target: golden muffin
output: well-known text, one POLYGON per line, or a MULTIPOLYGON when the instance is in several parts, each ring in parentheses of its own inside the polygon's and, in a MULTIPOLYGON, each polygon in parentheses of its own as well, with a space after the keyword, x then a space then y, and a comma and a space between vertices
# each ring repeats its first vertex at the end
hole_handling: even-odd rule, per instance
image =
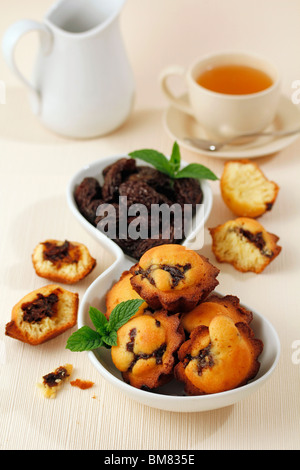
POLYGON ((72 284, 81 280, 85 277, 92 271, 96 264, 96 260, 91 256, 86 246, 81 243, 65 241, 54 240, 50 239, 38 244, 35 248, 32 257, 33 266, 38 276, 45 278, 54 282, 59 282, 67 284, 72 284))
MULTIPOLYGON (((138 294, 133 288, 130 281, 132 274, 128 271, 124 271, 119 279, 106 294, 106 316, 108 320, 113 309, 120 303, 124 301, 136 299, 142 299, 138 294)), ((140 307, 135 315, 136 316, 141 314, 149 307, 145 301, 140 307)))
POLYGON ((168 316, 166 311, 158 311, 153 314, 145 314, 132 318, 117 331, 117 346, 112 346, 111 351, 112 360, 117 369, 121 371, 124 381, 137 388, 144 389, 153 389, 166 383, 173 378, 173 371, 175 360, 174 355, 184 340, 184 334, 180 322, 178 314, 168 316))
POLYGON ((78 294, 70 292, 63 288, 57 285, 47 285, 28 294, 19 301, 13 308, 10 322, 6 324, 5 334, 20 341, 33 345, 37 345, 56 337, 75 325, 77 321, 78 303, 78 294))
POLYGON ((212 290, 218 285, 217 277, 219 270, 210 263, 208 259, 191 250, 181 245, 171 244, 167 244, 152 248, 145 253, 141 258, 130 270, 132 274, 131 282, 132 286, 136 291, 148 304, 153 309, 164 309, 172 313, 188 311, 195 307, 200 301, 207 297, 212 290))
POLYGON ((238 297, 230 295, 222 296, 216 294, 212 294, 203 302, 202 302, 191 311, 183 314, 181 318, 181 323, 185 331, 189 334, 191 333, 193 329, 201 325, 209 326, 212 319, 217 315, 228 315, 235 323, 240 322, 244 322, 248 324, 252 321, 253 317, 252 313, 240 305, 238 297))
POLYGON ((277 243, 279 239, 278 236, 267 232, 263 226, 254 219, 242 217, 227 222, 216 227, 209 229, 212 239, 212 249, 218 262, 224 262, 232 264, 234 268, 242 272, 253 271, 251 272, 260 273, 279 255, 281 248, 277 243))
POLYGON ((278 195, 279 187, 276 183, 267 179, 256 163, 246 160, 239 161, 230 161, 225 163, 224 170, 220 180, 220 186, 222 198, 229 209, 237 216, 257 218, 272 208, 278 195))
POLYGON ((253 332, 247 324, 242 322, 235 324, 230 317, 223 315, 217 315, 211 321, 209 327, 203 325, 196 328, 192 331, 190 339, 183 343, 178 352, 179 363, 175 367, 174 373, 176 378, 185 384, 185 392, 189 395, 197 395, 218 393, 233 389, 245 384, 256 376, 260 366, 258 358, 264 348, 261 340, 254 338, 253 332))

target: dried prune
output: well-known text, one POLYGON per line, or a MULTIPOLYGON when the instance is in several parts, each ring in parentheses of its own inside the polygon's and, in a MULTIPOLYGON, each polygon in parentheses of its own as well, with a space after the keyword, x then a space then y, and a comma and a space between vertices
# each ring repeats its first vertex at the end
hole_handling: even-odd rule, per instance
POLYGON ((102 198, 102 194, 101 187, 97 179, 92 177, 87 177, 76 187, 74 195, 76 203, 80 207, 84 206, 88 204, 93 200, 102 198))
POLYGON ((145 166, 137 166, 136 172, 128 177, 127 181, 143 181, 153 188, 161 195, 161 199, 165 202, 172 203, 175 197, 174 190, 173 192, 171 180, 168 176, 153 168, 145 166))
POLYGON ((174 191, 176 195, 176 200, 180 205, 187 204, 192 204, 195 208, 196 204, 202 203, 203 195, 199 181, 197 179, 189 178, 181 178, 174 181, 174 191))
POLYGON ((142 181, 126 181, 119 186, 119 192, 120 196, 127 196, 127 205, 129 206, 135 204, 142 204, 146 206, 148 210, 151 210, 151 204, 159 204, 161 199, 159 194, 150 186, 146 183, 142 181))
POLYGON ((136 166, 135 159, 121 158, 103 170, 104 183, 101 187, 98 181, 94 178, 85 178, 80 185, 76 188, 74 196, 80 211, 84 216, 88 220, 101 231, 114 240, 117 245, 129 256, 138 260, 149 248, 167 243, 179 243, 184 240, 187 226, 191 221, 195 206, 202 202, 203 196, 199 181, 192 178, 187 178, 171 180, 168 176, 151 167, 143 166, 136 166), (129 215, 127 210, 134 204, 142 204, 146 209, 129 215), (188 213, 181 210, 183 204, 190 204, 188 213), (167 214, 163 212, 166 208, 163 203, 172 208, 167 214), (119 196, 127 196, 126 204, 125 206, 119 196), (153 204, 157 205, 158 211, 153 215, 153 204))
POLYGON ((104 182, 102 188, 102 193, 103 199, 107 202, 117 200, 119 193, 119 187, 122 182, 127 178, 129 174, 133 173, 136 169, 136 161, 133 159, 122 158, 109 167, 105 173, 104 178, 104 182))
POLYGON ((83 207, 82 206, 81 212, 88 221, 94 225, 96 225, 96 215, 97 209, 102 203, 103 205, 103 200, 98 199, 94 199, 96 200, 93 200, 87 205, 83 207))

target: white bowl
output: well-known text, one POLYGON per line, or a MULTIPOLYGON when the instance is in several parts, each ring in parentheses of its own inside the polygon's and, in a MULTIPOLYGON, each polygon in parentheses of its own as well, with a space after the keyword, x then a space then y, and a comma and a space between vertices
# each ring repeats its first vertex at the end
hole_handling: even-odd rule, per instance
MULTIPOLYGON (((225 392, 215 394, 189 397, 184 395, 183 386, 175 380, 160 388, 159 392, 151 392, 138 389, 124 382, 119 371, 115 367, 111 359, 110 350, 103 348, 86 353, 94 366, 107 381, 129 397, 148 406, 164 410, 180 412, 195 412, 211 410, 231 405, 239 401, 254 392, 268 380, 278 363, 280 352, 280 344, 278 336, 272 324, 264 317, 250 308, 245 307, 253 311, 253 321, 251 326, 256 336, 264 342, 264 348, 259 360, 261 364, 259 372, 253 381, 244 386, 225 392)), ((96 177, 102 183, 102 170, 111 163, 127 155, 119 155, 114 157, 104 158, 85 167, 74 175, 67 188, 67 198, 70 209, 78 220, 89 233, 101 242, 102 246, 115 256, 115 260, 109 268, 105 271, 89 286, 80 303, 78 315, 78 328, 87 325, 93 327, 89 317, 89 307, 93 306, 105 312, 105 295, 112 285, 119 279, 122 272, 129 269, 134 262, 131 258, 125 255, 115 242, 102 233, 82 216, 77 208, 74 198, 74 190, 84 177, 96 177)), ((201 184, 203 195, 204 210, 203 217, 193 231, 189 233, 183 244, 188 247, 195 234, 203 228, 212 208, 212 193, 208 181, 202 180, 201 184)))
MULTIPOLYGON (((115 255, 116 259, 114 264, 124 260, 124 254, 121 248, 112 240, 111 240, 83 217, 78 208, 74 198, 74 193, 76 186, 80 184, 85 177, 95 177, 99 182, 101 186, 103 182, 102 170, 109 165, 121 158, 128 157, 128 155, 123 154, 104 158, 87 165, 77 172, 71 179, 67 188, 67 199, 68 205, 74 215, 84 228, 95 238, 100 241, 102 245, 115 255)), ((186 238, 183 244, 188 246, 192 249, 200 249, 201 245, 196 247, 193 245, 202 239, 200 234, 203 229, 212 209, 213 199, 211 187, 207 180, 200 180, 203 196, 202 203, 197 210, 191 225, 191 229, 187 234, 186 238)), ((137 159, 137 165, 148 165, 137 159)), ((187 163, 181 160, 181 168, 185 167, 187 163)))
MULTIPOLYGON (((264 344, 264 348, 259 360, 261 364, 259 372, 253 381, 236 389, 216 394, 197 396, 184 396, 183 386, 175 380, 160 388, 159 392, 151 392, 138 389, 124 382, 119 371, 115 367, 111 359, 110 350, 103 348, 93 351, 87 352, 90 361, 107 381, 131 398, 145 405, 164 410, 180 412, 195 412, 212 410, 234 404, 256 391, 270 378, 278 362, 280 353, 280 344, 278 336, 272 324, 260 314, 245 306, 249 310, 253 311, 253 320, 251 325, 256 337, 262 340, 264 344)), ((127 261, 120 263, 110 270, 99 276, 88 288, 80 303, 78 319, 78 327, 88 325, 93 328, 88 312, 91 305, 105 312, 105 293, 119 278, 122 272, 130 267, 131 263, 127 261)))

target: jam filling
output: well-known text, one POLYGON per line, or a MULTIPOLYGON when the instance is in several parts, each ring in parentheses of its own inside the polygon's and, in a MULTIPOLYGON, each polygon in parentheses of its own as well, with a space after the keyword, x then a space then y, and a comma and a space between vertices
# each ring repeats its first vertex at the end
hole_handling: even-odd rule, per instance
POLYGON ((52 317, 56 313, 57 309, 58 296, 54 293, 52 293, 48 296, 45 296, 39 293, 38 292, 37 297, 34 301, 25 303, 20 306, 24 313, 23 316, 23 320, 30 323, 42 321, 41 320, 46 317, 52 317))
POLYGON ((146 278, 151 284, 155 286, 155 281, 151 273, 157 269, 161 269, 169 273, 171 277, 171 289, 177 286, 181 280, 185 279, 185 273, 190 269, 192 264, 188 263, 184 265, 177 264, 173 266, 165 264, 157 265, 152 265, 145 270, 140 269, 135 272, 135 274, 142 274, 142 279, 146 278))
POLYGON ((197 360, 198 376, 202 375, 203 368, 204 369, 213 367, 214 363, 214 361, 212 355, 210 354, 211 344, 210 344, 205 348, 201 350, 200 350, 197 356, 193 356, 189 354, 186 357, 184 363, 184 368, 188 365, 191 360, 197 360))
MULTIPOLYGON (((167 343, 164 343, 158 348, 151 353, 149 354, 142 353, 136 354, 134 352, 134 347, 135 339, 137 332, 136 328, 134 328, 130 330, 129 335, 130 340, 131 341, 127 342, 126 347, 127 351, 134 353, 134 357, 128 369, 128 371, 132 371, 133 368, 137 361, 141 359, 148 360, 146 359, 154 358, 156 359, 156 363, 157 365, 162 364, 163 360, 162 358, 164 353, 165 353, 167 347, 167 343)), ((156 326, 160 328, 160 322, 156 320, 156 326)))
POLYGON ((43 376, 43 383, 48 386, 51 387, 57 386, 59 382, 70 375, 67 372, 66 368, 59 366, 55 371, 43 376))
POLYGON ((265 240, 264 240, 262 232, 253 233, 249 231, 242 228, 238 228, 237 230, 239 234, 246 238, 249 242, 254 244, 260 251, 263 255, 267 257, 271 257, 273 256, 273 252, 272 251, 265 248, 266 244, 265 240))
POLYGON ((73 263, 77 263, 80 258, 80 251, 77 247, 66 240, 62 245, 56 245, 55 243, 47 242, 43 243, 44 247, 43 256, 45 260, 49 260, 54 264, 59 264, 62 262, 73 263))

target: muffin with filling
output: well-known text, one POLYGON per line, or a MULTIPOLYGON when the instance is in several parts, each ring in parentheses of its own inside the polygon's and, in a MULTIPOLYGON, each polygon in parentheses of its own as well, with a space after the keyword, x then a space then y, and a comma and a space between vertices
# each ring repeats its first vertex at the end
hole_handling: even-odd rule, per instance
POLYGON ((166 311, 158 311, 152 314, 146 314, 137 316, 132 318, 117 331, 117 346, 112 346, 111 351, 112 360, 117 369, 121 371, 124 381, 137 388, 148 390, 154 389, 166 383, 173 378, 173 371, 176 353, 184 339, 184 334, 180 323, 179 314, 168 316, 166 311))
POLYGON ((220 182, 221 194, 224 201, 228 208, 237 216, 242 216, 256 218, 261 216, 267 211, 271 210, 277 198, 279 187, 276 183, 267 179, 257 164, 248 160, 243 160, 239 161, 230 161, 225 163, 224 170, 220 182))
POLYGON ((55 282, 59 282, 67 284, 73 284, 78 282, 83 279, 93 270, 96 265, 96 261, 91 255, 88 249, 84 244, 77 242, 65 240, 65 241, 49 239, 40 243, 36 246, 32 255, 32 262, 37 275, 41 277, 55 282))
POLYGON ((237 271, 246 272, 251 271, 256 273, 260 273, 279 255, 281 248, 277 243, 279 239, 277 235, 267 232, 263 226, 253 218, 241 217, 234 220, 230 220, 225 223, 209 229, 212 239, 212 249, 218 261, 232 264, 237 271))
MULTIPOLYGON (((106 316, 108 320, 113 309, 120 303, 124 301, 138 299, 142 299, 138 294, 133 288, 130 281, 132 274, 128 271, 124 271, 121 276, 119 280, 115 283, 107 293, 106 298, 106 316)), ((136 316, 141 314, 148 309, 148 305, 145 301, 140 307, 135 315, 136 316)))
POLYGON ((197 327, 192 331, 190 339, 183 343, 178 352, 179 363, 175 367, 175 377, 185 384, 185 392, 189 395, 198 395, 218 393, 233 389, 245 384, 255 377, 258 372, 260 365, 258 358, 264 348, 261 340, 255 338, 252 330, 246 323, 240 322, 235 324, 231 318, 225 315, 216 315, 211 321, 208 327, 203 325, 197 327))
POLYGON ((130 281, 133 288, 148 304, 153 309, 164 309, 172 313, 188 311, 192 309, 201 301, 205 299, 218 284, 217 277, 219 270, 210 263, 208 259, 191 250, 181 245, 169 244, 156 247, 149 250, 141 257, 140 261, 133 266, 130 270, 132 277, 130 281))
POLYGON ((33 345, 38 345, 59 335, 71 328, 77 323, 77 317, 79 298, 78 294, 69 291, 58 285, 51 284, 40 288, 31 292, 26 295, 13 307, 11 315, 11 321, 6 324, 5 334, 20 341, 33 345))

